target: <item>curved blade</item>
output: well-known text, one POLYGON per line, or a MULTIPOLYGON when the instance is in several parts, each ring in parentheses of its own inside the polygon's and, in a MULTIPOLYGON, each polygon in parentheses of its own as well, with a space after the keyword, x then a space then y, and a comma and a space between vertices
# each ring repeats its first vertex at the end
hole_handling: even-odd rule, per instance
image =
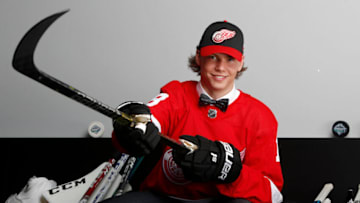
POLYGON ((19 43, 15 51, 12 63, 13 67, 18 71, 30 77, 36 77, 38 71, 34 63, 34 58, 33 60, 35 50, 38 43, 40 39, 45 32, 52 23, 65 13, 70 10, 66 10, 52 15, 44 19, 31 28, 24 36, 19 43))
MULTIPOLYGON (((31 28, 20 41, 15 51, 12 63, 14 69, 23 74, 60 93, 78 102, 91 108, 96 111, 101 113, 113 119, 117 119, 118 122, 133 122, 132 118, 124 113, 117 111, 113 108, 87 95, 83 92, 47 74, 36 67, 34 63, 34 52, 39 41, 50 25, 69 10, 68 10, 51 15, 44 19, 31 28)), ((168 145, 174 148, 179 148, 179 150, 183 150, 192 151, 189 145, 186 145, 178 142, 169 137, 160 134, 163 142, 168 145)))

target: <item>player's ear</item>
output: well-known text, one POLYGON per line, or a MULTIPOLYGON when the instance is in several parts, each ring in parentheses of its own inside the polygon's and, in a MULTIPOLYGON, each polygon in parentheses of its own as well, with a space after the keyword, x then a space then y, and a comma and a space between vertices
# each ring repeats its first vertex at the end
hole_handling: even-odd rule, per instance
POLYGON ((198 66, 200 66, 200 52, 198 49, 195 56, 195 61, 198 66))

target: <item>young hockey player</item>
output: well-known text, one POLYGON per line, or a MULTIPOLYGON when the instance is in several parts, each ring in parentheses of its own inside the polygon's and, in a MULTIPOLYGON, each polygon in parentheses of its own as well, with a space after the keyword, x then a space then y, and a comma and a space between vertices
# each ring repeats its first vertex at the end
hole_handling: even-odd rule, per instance
POLYGON ((161 88, 161 93, 146 105, 135 102, 126 102, 119 106, 120 111, 130 114, 152 114, 151 121, 147 125, 145 133, 133 127, 120 125, 115 120, 114 124, 113 141, 118 147, 135 156, 147 156, 157 149, 162 149, 162 155, 141 184, 140 190, 127 193, 119 197, 111 199, 104 202, 255 202, 282 202, 281 192, 283 181, 277 145, 277 121, 271 110, 260 101, 240 90, 235 88, 235 81, 246 68, 242 67, 244 63, 243 50, 243 33, 238 27, 226 21, 212 23, 205 31, 196 50, 196 55, 189 58, 190 68, 200 76, 200 81, 172 81, 161 88), (188 153, 161 145, 159 132, 176 140, 182 139, 189 141, 199 147, 195 151, 188 153))

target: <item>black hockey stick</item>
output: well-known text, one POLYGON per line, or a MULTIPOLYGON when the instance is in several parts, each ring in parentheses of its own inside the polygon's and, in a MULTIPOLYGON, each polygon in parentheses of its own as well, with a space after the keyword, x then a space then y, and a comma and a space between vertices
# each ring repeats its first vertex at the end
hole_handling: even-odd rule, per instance
MULTIPOLYGON (((34 54, 36 47, 42 36, 51 24, 64 14, 70 10, 66 10, 52 15, 44 19, 31 28, 24 36, 19 43, 15 51, 12 63, 14 69, 23 74, 62 94, 74 100, 91 108, 96 111, 105 115, 122 123, 140 123, 145 122, 140 118, 134 117, 118 111, 111 107, 89 96, 77 89, 45 73, 37 68, 34 62, 34 54)), ((198 147, 191 143, 185 142, 178 142, 166 136, 159 133, 163 142, 173 148, 180 150, 193 151, 198 147)))

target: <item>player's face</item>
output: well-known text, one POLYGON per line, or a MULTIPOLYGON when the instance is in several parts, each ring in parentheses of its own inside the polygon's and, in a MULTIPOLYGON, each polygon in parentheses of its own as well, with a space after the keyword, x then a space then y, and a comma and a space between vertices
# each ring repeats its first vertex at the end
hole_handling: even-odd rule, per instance
POLYGON ((215 99, 222 97, 228 93, 232 90, 237 73, 240 71, 243 65, 243 59, 241 62, 229 55, 220 53, 216 53, 208 56, 202 56, 198 53, 196 56, 196 61, 200 67, 201 83, 204 89, 215 99))

